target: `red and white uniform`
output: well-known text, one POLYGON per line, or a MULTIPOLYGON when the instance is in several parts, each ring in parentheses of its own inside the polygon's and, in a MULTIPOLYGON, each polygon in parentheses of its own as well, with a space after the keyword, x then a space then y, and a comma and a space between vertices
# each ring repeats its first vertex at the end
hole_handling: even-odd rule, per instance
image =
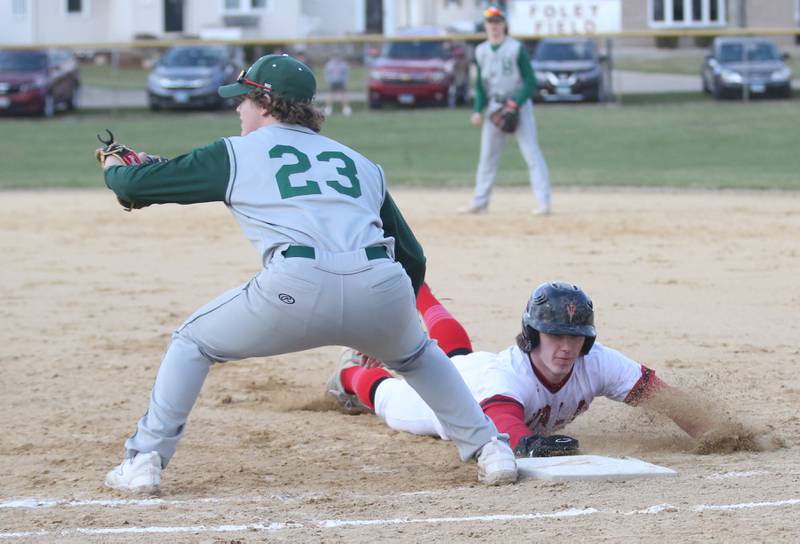
MULTIPOLYGON (((533 434, 548 435, 562 428, 587 409, 595 397, 604 396, 613 400, 635 404, 656 386, 655 372, 617 351, 596 342, 588 354, 577 359, 571 373, 565 381, 557 385, 549 384, 534 369, 528 356, 515 345, 499 353, 479 352, 451 358, 475 398, 494 422, 500 432, 509 433, 513 448, 522 436, 533 434)), ((380 383, 375 393, 375 411, 392 428, 416 434, 448 437, 433 413, 416 393, 403 380, 387 379, 380 383)))

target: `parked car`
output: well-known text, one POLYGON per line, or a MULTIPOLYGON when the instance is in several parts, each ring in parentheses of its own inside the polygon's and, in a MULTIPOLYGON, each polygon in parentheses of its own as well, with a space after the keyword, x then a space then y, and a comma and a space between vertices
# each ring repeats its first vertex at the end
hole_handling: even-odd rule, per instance
POLYGON ((36 114, 51 118, 58 109, 73 110, 77 108, 80 88, 79 66, 75 56, 67 49, 42 49, 40 50, 0 50, 0 112, 31 114, 36 114))
POLYGON ((702 80, 703 90, 717 98, 741 97, 745 88, 752 95, 786 97, 791 96, 791 70, 784 61, 788 58, 788 53, 780 54, 773 40, 756 37, 718 37, 713 41, 710 53, 706 56, 702 69, 702 80))
POLYGON ((532 65, 537 81, 537 88, 533 99, 539 101, 601 101, 605 99, 602 62, 606 59, 598 55, 595 44, 591 39, 577 38, 545 38, 538 43, 532 58, 532 65))
POLYGON ((418 40, 389 42, 385 43, 378 58, 373 61, 369 71, 368 86, 369 108, 380 108, 386 102, 393 102, 406 105, 430 104, 453 107, 458 103, 467 101, 469 94, 469 57, 466 44, 448 41, 442 30, 423 28, 406 30, 400 33, 407 36, 429 35, 442 35, 443 40, 418 40))
POLYGON ((154 110, 165 108, 221 108, 227 101, 218 95, 217 90, 219 86, 234 82, 241 70, 234 48, 222 45, 181 45, 169 48, 154 67, 148 78, 148 100, 150 108, 154 110))

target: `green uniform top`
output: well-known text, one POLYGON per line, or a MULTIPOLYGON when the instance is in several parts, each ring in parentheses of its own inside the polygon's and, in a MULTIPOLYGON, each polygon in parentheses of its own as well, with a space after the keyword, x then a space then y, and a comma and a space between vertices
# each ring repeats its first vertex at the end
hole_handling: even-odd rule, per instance
POLYGON ((480 113, 489 102, 493 93, 507 94, 506 90, 497 88, 508 86, 508 80, 514 88, 514 92, 509 96, 521 107, 532 95, 536 88, 537 82, 527 50, 519 41, 507 36, 500 44, 492 44, 487 41, 478 46, 474 60, 477 70, 475 85, 474 111, 480 113), (506 63, 509 50, 515 58, 515 66, 508 66, 506 63))
POLYGON ((105 170, 105 183, 122 200, 142 205, 171 203, 184 204, 223 201, 240 223, 244 231, 262 253, 266 262, 274 249, 284 243, 296 243, 333 251, 347 251, 381 242, 393 249, 395 258, 406 269, 416 293, 424 280, 426 260, 422 248, 386 189, 382 170, 351 149, 302 127, 278 124, 258 130, 245 137, 224 138, 165 162, 145 165, 111 167, 105 170))

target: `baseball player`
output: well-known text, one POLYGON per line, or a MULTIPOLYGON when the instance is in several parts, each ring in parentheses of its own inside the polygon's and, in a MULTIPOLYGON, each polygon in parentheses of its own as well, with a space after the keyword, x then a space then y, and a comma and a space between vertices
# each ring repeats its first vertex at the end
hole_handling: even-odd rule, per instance
POLYGON ((175 331, 155 379, 148 409, 125 444, 125 461, 107 474, 106 485, 119 490, 152 493, 159 489, 162 472, 176 451, 189 415, 212 364, 292 352, 327 345, 348 345, 381 358, 425 400, 455 443, 463 461, 476 457, 480 481, 489 484, 511 483, 517 478, 516 462, 506 440, 478 406, 447 356, 426 334, 416 316, 414 294, 423 281, 426 261, 421 248, 390 196, 382 169, 354 150, 319 134, 322 116, 312 104, 316 89, 316 78, 306 65, 287 55, 270 55, 260 58, 232 84, 219 87, 220 96, 237 99, 242 136, 224 138, 171 160, 129 165, 115 156, 103 156, 106 184, 129 209, 160 203, 224 202, 260 254, 263 268, 246 283, 227 292, 199 309, 175 331))
MULTIPOLYGON (((576 439, 553 434, 587 410, 595 397, 603 396, 632 405, 664 395, 684 396, 681 391, 664 383, 653 370, 596 341, 593 306, 589 297, 577 286, 562 282, 541 283, 533 292, 522 317, 522 329, 512 346, 500 353, 474 352, 464 329, 423 284, 417 296, 417 307, 431 335, 449 355, 475 398, 500 431, 509 434, 517 457, 575 453, 579 447, 576 439)), ((374 411, 392 428, 415 434, 449 438, 449 433, 426 403, 401 379, 395 378, 374 359, 347 350, 327 386, 328 393, 337 399, 345 412, 374 411)), ((711 427, 700 414, 688 415, 667 407, 678 403, 664 403, 664 410, 689 436, 698 437, 711 427)))
POLYGON ((513 131, 522 155, 528 167, 530 182, 538 205, 533 212, 536 216, 550 214, 550 185, 548 169, 537 140, 537 131, 531 98, 536 86, 536 80, 527 51, 519 41, 506 35, 507 25, 504 12, 496 7, 490 7, 483 13, 488 40, 478 45, 475 51, 476 76, 474 108, 471 118, 472 125, 482 125, 480 153, 476 176, 476 186, 471 204, 460 211, 472 214, 483 213, 487 211, 499 163, 509 131, 513 131), (492 114, 504 108, 512 118, 518 117, 518 122, 502 128, 492 122, 492 114), (486 106, 486 117, 482 120, 481 112, 486 106))
POLYGON ((324 112, 326 116, 332 115, 334 111, 334 103, 337 101, 341 102, 343 115, 348 116, 352 114, 352 110, 347 99, 346 87, 349 76, 349 66, 346 60, 336 52, 326 63, 324 67, 324 75, 329 87, 328 99, 325 108, 324 112))

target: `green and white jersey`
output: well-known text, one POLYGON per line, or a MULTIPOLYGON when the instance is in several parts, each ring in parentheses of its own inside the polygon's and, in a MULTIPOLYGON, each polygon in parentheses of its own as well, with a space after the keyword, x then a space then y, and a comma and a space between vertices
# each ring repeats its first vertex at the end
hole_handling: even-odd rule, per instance
POLYGON ((277 246, 288 243, 310 246, 333 252, 354 251, 374 244, 385 244, 393 255, 393 239, 385 237, 380 216, 386 190, 382 169, 351 148, 303 127, 280 124, 274 124, 255 131, 243 137, 233 137, 225 140, 231 166, 225 201, 245 233, 267 261, 277 246))
POLYGON ((351 251, 377 244, 384 244, 406 270, 416 291, 424 280, 425 258, 422 249, 387 190, 382 169, 352 149, 303 127, 295 125, 273 124, 242 137, 224 138, 162 163, 111 167, 105 170, 106 185, 121 199, 143 206, 168 203, 186 204, 219 201, 226 204, 266 263, 276 248, 284 244, 305 245, 332 252, 351 251))
POLYGON ((518 60, 522 43, 513 38, 507 36, 500 45, 494 46, 488 40, 479 44, 475 51, 475 60, 478 65, 483 88, 491 102, 501 103, 507 99, 516 97, 523 85, 523 79, 519 69, 518 60))

